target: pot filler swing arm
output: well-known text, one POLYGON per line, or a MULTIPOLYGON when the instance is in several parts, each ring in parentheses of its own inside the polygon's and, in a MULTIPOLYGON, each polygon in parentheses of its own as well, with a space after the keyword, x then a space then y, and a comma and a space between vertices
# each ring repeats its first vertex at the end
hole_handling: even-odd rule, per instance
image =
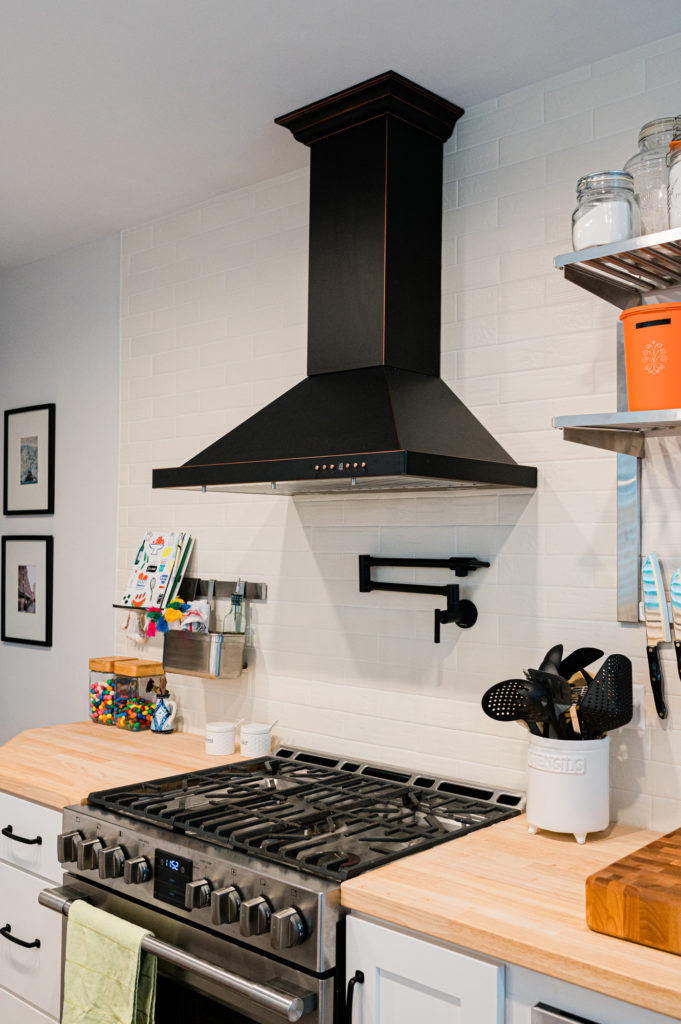
POLYGON ((489 567, 490 563, 471 556, 443 558, 444 559, 378 557, 367 555, 359 555, 359 592, 366 593, 376 590, 409 593, 442 595, 446 598, 446 609, 434 609, 434 643, 440 643, 440 628, 442 624, 455 623, 461 628, 469 628, 477 622, 478 613, 475 604, 470 600, 460 598, 458 584, 435 585, 380 582, 371 579, 371 568, 377 566, 424 568, 442 568, 452 570, 457 577, 464 577, 476 569, 489 567))

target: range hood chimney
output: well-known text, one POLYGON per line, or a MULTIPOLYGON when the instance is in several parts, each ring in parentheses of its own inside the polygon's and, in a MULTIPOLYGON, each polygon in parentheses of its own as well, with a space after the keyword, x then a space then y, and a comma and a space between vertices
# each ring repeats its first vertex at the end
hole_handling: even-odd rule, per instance
POLYGON ((288 493, 450 489, 457 487, 536 487, 536 470, 516 463, 440 378, 440 307, 443 144, 463 110, 394 72, 389 72, 276 119, 311 150, 307 378, 180 467, 153 470, 153 487, 288 493))

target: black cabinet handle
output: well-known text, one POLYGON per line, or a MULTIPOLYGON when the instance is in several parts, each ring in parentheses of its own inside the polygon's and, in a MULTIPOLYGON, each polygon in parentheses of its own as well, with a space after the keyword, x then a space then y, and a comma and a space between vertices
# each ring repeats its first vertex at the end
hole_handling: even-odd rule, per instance
POLYGON ((11 934, 11 927, 9 923, 0 929, 0 935, 4 938, 15 944, 25 948, 40 948, 41 944, 40 940, 36 939, 32 942, 27 942, 17 938, 11 934))
POLYGON ((345 1016, 346 1024, 352 1024, 353 1002, 355 985, 364 983, 364 973, 360 971, 356 971, 353 977, 349 980, 347 988, 346 1005, 346 1012, 345 1016))
POLYGON ((28 845, 42 845, 42 837, 38 836, 32 839, 26 838, 18 835, 13 832, 12 825, 8 825, 0 831, 2 835, 14 841, 28 845))

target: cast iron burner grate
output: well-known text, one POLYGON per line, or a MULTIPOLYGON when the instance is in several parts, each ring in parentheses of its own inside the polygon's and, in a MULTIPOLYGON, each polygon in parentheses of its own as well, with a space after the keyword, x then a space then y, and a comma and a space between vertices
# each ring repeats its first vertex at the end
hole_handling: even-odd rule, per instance
POLYGON ((124 815, 315 875, 341 881, 405 855, 425 849, 518 814, 523 800, 519 794, 501 793, 451 781, 420 777, 372 765, 352 763, 317 754, 281 749, 275 755, 89 794, 88 802, 124 815))

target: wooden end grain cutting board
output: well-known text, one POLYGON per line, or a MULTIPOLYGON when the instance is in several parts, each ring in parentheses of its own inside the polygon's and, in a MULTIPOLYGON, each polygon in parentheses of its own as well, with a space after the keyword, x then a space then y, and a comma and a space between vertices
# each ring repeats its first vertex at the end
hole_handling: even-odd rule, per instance
POLYGON ((681 955, 681 828, 660 838, 590 876, 586 882, 586 913, 588 925, 592 930, 681 955))

